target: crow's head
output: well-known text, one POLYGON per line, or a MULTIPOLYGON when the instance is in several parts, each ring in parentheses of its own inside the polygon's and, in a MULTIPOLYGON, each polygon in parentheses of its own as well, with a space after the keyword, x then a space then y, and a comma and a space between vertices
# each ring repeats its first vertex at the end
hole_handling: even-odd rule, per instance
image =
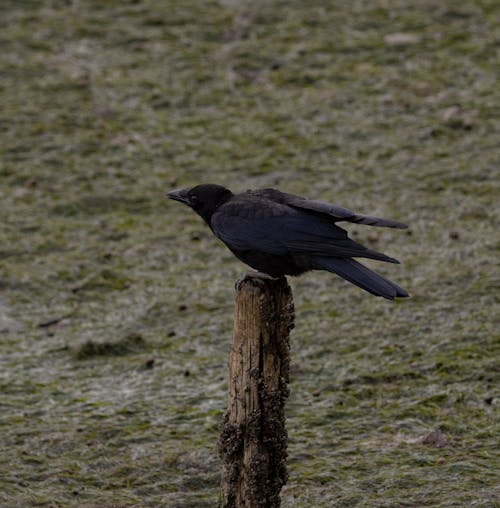
POLYGON ((175 200, 187 205, 197 213, 210 225, 210 219, 219 206, 228 201, 233 195, 230 190, 222 186, 214 184, 203 184, 191 188, 175 190, 168 193, 167 196, 171 199, 175 200))

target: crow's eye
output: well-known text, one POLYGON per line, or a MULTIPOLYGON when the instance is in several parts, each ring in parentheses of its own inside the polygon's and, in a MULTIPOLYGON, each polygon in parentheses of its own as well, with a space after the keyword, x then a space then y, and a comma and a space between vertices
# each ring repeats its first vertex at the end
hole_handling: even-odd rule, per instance
POLYGON ((197 204, 198 202, 198 197, 195 195, 190 195, 189 198, 191 204, 197 204))

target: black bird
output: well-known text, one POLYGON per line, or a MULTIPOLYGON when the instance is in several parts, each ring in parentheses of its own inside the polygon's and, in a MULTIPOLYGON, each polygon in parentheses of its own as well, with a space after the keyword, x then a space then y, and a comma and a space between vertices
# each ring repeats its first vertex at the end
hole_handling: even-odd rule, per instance
POLYGON ((351 258, 356 257, 368 258, 393 263, 400 263, 396 259, 363 246, 349 238, 345 230, 335 224, 341 220, 359 224, 404 229, 406 225, 392 220, 362 215, 345 208, 283 192, 271 188, 251 190, 236 195, 222 185, 204 184, 192 188, 173 191, 166 194, 169 198, 184 203, 200 215, 219 239, 223 241, 236 257, 251 267, 270 276, 298 275, 311 270, 326 270, 334 273, 374 295, 390 299, 409 296, 404 289, 351 258))

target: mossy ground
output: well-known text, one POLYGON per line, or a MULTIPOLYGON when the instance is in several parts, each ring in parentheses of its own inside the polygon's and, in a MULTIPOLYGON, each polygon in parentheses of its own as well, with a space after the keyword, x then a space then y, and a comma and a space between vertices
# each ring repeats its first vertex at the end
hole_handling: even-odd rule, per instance
POLYGON ((410 223, 409 233, 350 226, 362 241, 402 260, 402 266, 378 264, 379 271, 408 289, 414 297, 396 304, 374 298, 327 273, 313 273, 292 281, 297 314, 292 340, 292 382, 288 413, 290 479, 282 495, 284 507, 500 507, 499 348, 499 170, 498 1, 430 1, 192 1, 2 0, 0 7, 0 85, 1 89, 0 226, 0 506, 10 507, 213 507, 218 503, 218 428, 226 403, 226 365, 232 328, 233 283, 245 270, 188 209, 163 198, 168 189, 209 181, 226 184, 234 190, 272 186, 410 223), (100 344, 87 354, 74 354, 87 344, 100 344))

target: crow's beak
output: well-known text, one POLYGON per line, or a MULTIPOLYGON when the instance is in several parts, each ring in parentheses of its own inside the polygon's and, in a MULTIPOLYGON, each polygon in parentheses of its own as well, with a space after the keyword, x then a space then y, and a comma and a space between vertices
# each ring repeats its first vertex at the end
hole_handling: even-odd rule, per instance
POLYGON ((179 189, 167 193, 167 197, 173 200, 174 200, 178 201, 187 205, 189 205, 188 193, 189 189, 179 189))

